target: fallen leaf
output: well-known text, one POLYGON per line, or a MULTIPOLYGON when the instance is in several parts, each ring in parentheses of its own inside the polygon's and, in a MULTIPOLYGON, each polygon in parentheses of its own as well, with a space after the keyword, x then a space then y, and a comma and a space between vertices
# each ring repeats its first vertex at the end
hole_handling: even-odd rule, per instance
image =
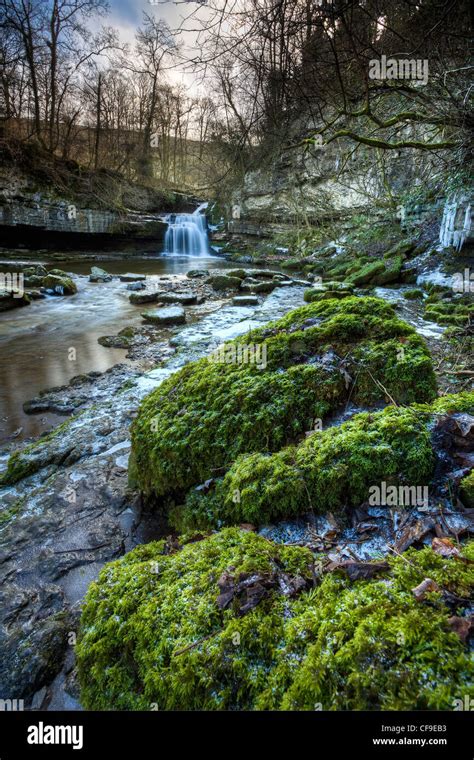
POLYGON ((470 631, 473 626, 473 622, 472 618, 465 618, 456 616, 452 616, 447 621, 449 626, 453 632, 457 634, 463 643, 466 643, 469 637, 470 631))
POLYGON ((427 518, 417 520, 413 523, 405 527, 401 535, 398 539, 395 547, 398 552, 402 553, 410 546, 414 543, 419 541, 435 527, 433 519, 428 518, 427 518))
POLYGON ((432 547, 434 552, 440 556, 447 557, 458 556, 460 552, 451 539, 446 537, 441 538, 434 538, 432 542, 432 547))
POLYGON ((348 576, 350 580, 367 579, 371 578, 378 573, 389 569, 389 564, 386 562, 373 562, 351 561, 335 561, 337 562, 332 562, 326 567, 326 571, 330 572, 338 570, 344 571, 348 576))
POLYGON ((427 593, 430 592, 439 591, 439 587, 434 580, 429 578, 425 578, 419 585, 412 589, 412 592, 417 602, 418 601, 423 601, 425 598, 427 593))

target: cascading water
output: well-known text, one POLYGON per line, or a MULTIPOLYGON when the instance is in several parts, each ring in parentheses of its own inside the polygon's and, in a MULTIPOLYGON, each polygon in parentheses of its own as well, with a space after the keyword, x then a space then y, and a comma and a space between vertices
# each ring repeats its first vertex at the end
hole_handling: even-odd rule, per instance
POLYGON ((191 214, 171 214, 165 219, 168 223, 168 228, 165 235, 165 254, 172 255, 205 256, 209 255, 209 249, 206 218, 202 211, 207 207, 208 203, 203 203, 191 214))

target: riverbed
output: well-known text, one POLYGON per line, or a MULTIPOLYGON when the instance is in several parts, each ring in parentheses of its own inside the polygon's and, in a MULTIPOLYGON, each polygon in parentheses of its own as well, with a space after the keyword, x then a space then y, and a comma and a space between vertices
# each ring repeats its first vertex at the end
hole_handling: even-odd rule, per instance
MULTIPOLYGON (((130 304, 126 284, 117 278, 108 283, 90 283, 88 277, 93 263, 76 258, 63 260, 59 263, 47 257, 31 260, 26 255, 23 263, 42 264, 48 268, 58 267, 73 274, 78 290, 77 295, 62 297, 48 296, 44 299, 32 302, 28 307, 0 313, 0 442, 7 440, 13 435, 19 440, 37 436, 62 420, 59 416, 51 414, 26 415, 21 405, 43 390, 66 384, 75 376, 94 371, 103 372, 119 362, 128 362, 125 349, 103 347, 98 342, 99 337, 118 333, 123 327, 140 325, 142 308, 130 304)), ((102 264, 110 274, 117 276, 129 272, 144 275, 155 285, 163 277, 173 276, 182 277, 189 288, 191 281, 185 278, 186 272, 193 268, 215 269, 233 266, 221 258, 212 256, 205 257, 173 256, 161 256, 109 261, 102 264)), ((0 266, 18 266, 19 262, 6 259, 0 260, 0 266)))

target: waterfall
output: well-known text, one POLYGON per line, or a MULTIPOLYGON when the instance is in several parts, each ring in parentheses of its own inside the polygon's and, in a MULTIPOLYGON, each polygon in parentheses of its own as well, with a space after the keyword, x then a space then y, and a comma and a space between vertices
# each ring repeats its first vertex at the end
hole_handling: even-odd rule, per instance
POLYGON ((191 214, 171 214, 166 217, 168 224, 168 228, 165 235, 165 254, 171 255, 206 256, 209 252, 206 216, 201 212, 207 207, 207 203, 203 203, 191 214))
POLYGON ((447 200, 444 208, 440 231, 440 235, 439 239, 442 246, 445 247, 453 246, 457 251, 460 251, 466 240, 470 235, 472 222, 471 219, 471 205, 464 198, 459 201, 455 198, 447 200), (465 208, 463 216, 462 214, 462 207, 465 202, 465 208), (458 211, 461 211, 462 219, 459 218, 458 211))

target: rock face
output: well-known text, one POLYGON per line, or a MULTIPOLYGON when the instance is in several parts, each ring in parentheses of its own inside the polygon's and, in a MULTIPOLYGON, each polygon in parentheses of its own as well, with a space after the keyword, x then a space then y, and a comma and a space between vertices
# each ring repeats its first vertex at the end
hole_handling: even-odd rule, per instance
MULTIPOLYGON (((355 144, 343 139, 323 146, 307 147, 281 153, 275 152, 273 159, 262 166, 247 172, 241 187, 236 190, 230 204, 239 207, 239 218, 229 221, 229 231, 236 234, 261 235, 264 231, 276 230, 283 225, 298 223, 300 218, 295 215, 304 213, 306 219, 315 222, 336 217, 365 212, 373 207, 375 197, 386 197, 386 181, 397 192, 410 189, 417 184, 419 177, 436 167, 436 158, 416 151, 391 151, 386 164, 386 173, 374 171, 373 149, 359 145, 357 149, 357 161, 343 161, 340 154, 349 151, 355 144)), ((295 134, 294 143, 299 143, 299 138, 295 134)), ((440 219, 442 212, 442 202, 439 209, 440 219)), ((426 210, 432 213, 433 207, 426 210)))
POLYGON ((181 306, 171 306, 142 313, 143 319, 147 322, 163 326, 184 324, 186 320, 185 311, 181 306))

